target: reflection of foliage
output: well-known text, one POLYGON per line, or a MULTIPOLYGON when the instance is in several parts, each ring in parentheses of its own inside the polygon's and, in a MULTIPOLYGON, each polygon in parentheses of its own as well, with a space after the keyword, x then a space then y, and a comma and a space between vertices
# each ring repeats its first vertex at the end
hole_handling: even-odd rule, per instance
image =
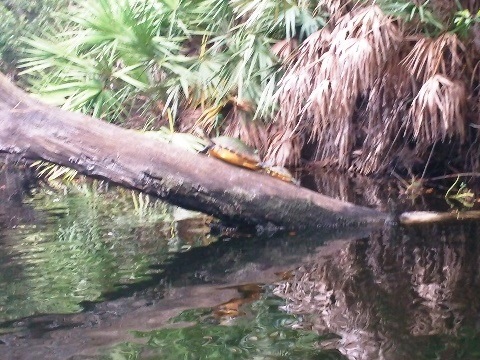
POLYGON ((342 338, 331 343, 344 354, 353 359, 369 359, 380 358, 380 354, 389 359, 400 359, 477 358, 479 332, 473 330, 479 307, 478 285, 479 281, 477 274, 479 254, 478 238, 480 229, 476 223, 459 226, 441 227, 415 227, 383 233, 374 233, 370 239, 353 242, 328 261, 301 266, 291 278, 276 287, 275 293, 287 300, 286 310, 294 314, 303 314, 302 324, 311 326, 321 334, 326 332, 338 334, 342 338), (363 352, 361 357, 355 357, 360 347, 363 352), (451 354, 463 351, 462 356, 455 357, 451 354))
POLYGON ((316 343, 326 337, 320 337, 314 333, 301 330, 293 330, 291 325, 296 322, 296 318, 278 310, 280 305, 284 303, 278 299, 267 296, 245 307, 245 311, 255 318, 237 318, 227 326, 218 324, 213 318, 208 316, 208 309, 189 310, 174 318, 173 322, 195 321, 195 325, 169 328, 148 332, 137 332, 137 337, 147 339, 146 345, 133 344, 129 343, 120 345, 110 350, 108 359, 130 359, 143 358, 139 355, 145 351, 155 358, 168 359, 271 359, 345 359, 338 352, 317 348, 316 343))
POLYGON ((149 265, 160 262, 168 256, 168 236, 170 228, 170 219, 165 206, 154 202, 140 212, 134 210, 130 196, 120 196, 118 192, 108 192, 103 194, 84 185, 78 188, 76 194, 61 196, 44 191, 36 196, 32 202, 35 207, 46 215, 47 221, 41 224, 35 224, 15 230, 9 235, 17 240, 11 249, 12 259, 5 261, 4 269, 0 274, 2 320, 11 319, 38 313, 79 311, 79 301, 101 299, 101 294, 115 290, 117 285, 138 281, 147 277, 150 272, 149 265))

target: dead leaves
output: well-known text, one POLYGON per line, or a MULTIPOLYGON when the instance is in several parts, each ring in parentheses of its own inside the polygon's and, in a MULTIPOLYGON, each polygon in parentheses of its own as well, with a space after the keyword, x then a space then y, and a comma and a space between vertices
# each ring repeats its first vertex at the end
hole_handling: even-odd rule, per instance
POLYGON ((467 98, 467 93, 463 82, 459 81, 452 81, 442 75, 437 74, 433 76, 425 82, 414 99, 410 111, 414 133, 414 137, 420 141, 431 144, 439 140, 443 141, 456 135, 462 143, 465 138, 466 132, 464 112, 467 98))
MULTIPOLYGON (((336 157, 338 166, 343 169, 353 169, 365 174, 380 171, 387 168, 408 138, 416 142, 417 153, 421 153, 438 141, 457 140, 461 143, 467 138, 466 122, 470 81, 469 75, 475 72, 468 62, 468 55, 465 46, 454 33, 446 33, 435 39, 419 36, 414 38, 403 32, 401 24, 384 14, 379 7, 370 5, 352 10, 337 18, 332 18, 330 25, 311 35, 301 46, 295 55, 291 55, 285 67, 285 74, 280 82, 276 97, 280 106, 276 120, 292 140, 292 145, 284 145, 289 140, 282 136, 272 146, 283 151, 270 152, 276 163, 289 162, 294 155, 291 149, 295 139, 302 136, 316 144, 315 160, 322 161, 336 157)), ((331 6, 338 6, 339 2, 332 1, 331 6)))

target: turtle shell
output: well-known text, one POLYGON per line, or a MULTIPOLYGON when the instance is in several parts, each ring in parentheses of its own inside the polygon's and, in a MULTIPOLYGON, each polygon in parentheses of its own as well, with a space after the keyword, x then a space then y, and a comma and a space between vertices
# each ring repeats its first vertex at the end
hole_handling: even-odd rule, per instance
POLYGON ((257 170, 261 168, 261 160, 255 150, 244 143, 240 139, 225 136, 221 136, 211 139, 212 144, 208 150, 208 154, 232 164, 253 170, 257 170))
POLYGON ((299 181, 285 168, 281 166, 267 166, 265 167, 264 168, 265 172, 271 176, 279 179, 286 182, 290 182, 299 185, 299 181))

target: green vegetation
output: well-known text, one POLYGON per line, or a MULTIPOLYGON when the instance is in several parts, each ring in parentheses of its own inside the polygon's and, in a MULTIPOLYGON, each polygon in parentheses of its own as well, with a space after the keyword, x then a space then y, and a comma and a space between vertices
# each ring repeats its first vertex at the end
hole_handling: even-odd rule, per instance
POLYGON ((155 129, 164 124, 184 132, 200 126, 209 134, 224 134, 237 137, 258 149, 263 159, 277 165, 296 164, 302 157, 342 169, 368 174, 394 171, 403 175, 447 174, 443 158, 450 158, 450 168, 478 173, 480 149, 477 141, 480 109, 478 94, 480 50, 478 39, 480 12, 467 0, 382 1, 352 0, 291 1, 135 0, 86 0, 61 7, 60 22, 40 33, 31 33, 17 49, 25 47, 21 67, 23 71, 21 79, 31 85, 30 89, 51 103, 137 128, 155 129))
POLYGON ((38 36, 46 35, 48 31, 53 31, 59 24, 56 12, 61 9, 66 10, 69 0, 40 0, 36 1, 24 0, 2 0, 0 3, 0 68, 2 72, 13 75, 16 71, 15 66, 21 55, 24 45, 20 43, 21 36, 28 36, 34 34, 38 36))
POLYGON ((312 6, 304 7, 295 3, 227 1, 170 1, 103 0, 82 2, 68 9, 70 21, 62 33, 46 39, 36 36, 26 40, 28 46, 22 66, 30 76, 33 90, 40 93, 44 99, 72 110, 78 110, 112 121, 121 121, 130 116, 141 115, 146 123, 159 116, 158 111, 171 114, 175 117, 182 106, 200 104, 205 108, 224 103, 235 97, 237 102, 256 103, 268 84, 273 92, 276 61, 269 48, 275 39, 290 36, 308 36, 323 23, 323 18, 314 16, 312 6))

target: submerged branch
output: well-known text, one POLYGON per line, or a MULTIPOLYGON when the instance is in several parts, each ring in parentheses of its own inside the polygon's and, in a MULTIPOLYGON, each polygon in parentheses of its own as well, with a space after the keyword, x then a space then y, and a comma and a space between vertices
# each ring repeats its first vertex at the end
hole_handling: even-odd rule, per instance
POLYGON ((440 212, 422 211, 406 212, 401 214, 399 218, 399 222, 404 225, 425 224, 442 222, 451 221, 474 220, 480 220, 480 211, 474 211, 456 212, 440 212))

